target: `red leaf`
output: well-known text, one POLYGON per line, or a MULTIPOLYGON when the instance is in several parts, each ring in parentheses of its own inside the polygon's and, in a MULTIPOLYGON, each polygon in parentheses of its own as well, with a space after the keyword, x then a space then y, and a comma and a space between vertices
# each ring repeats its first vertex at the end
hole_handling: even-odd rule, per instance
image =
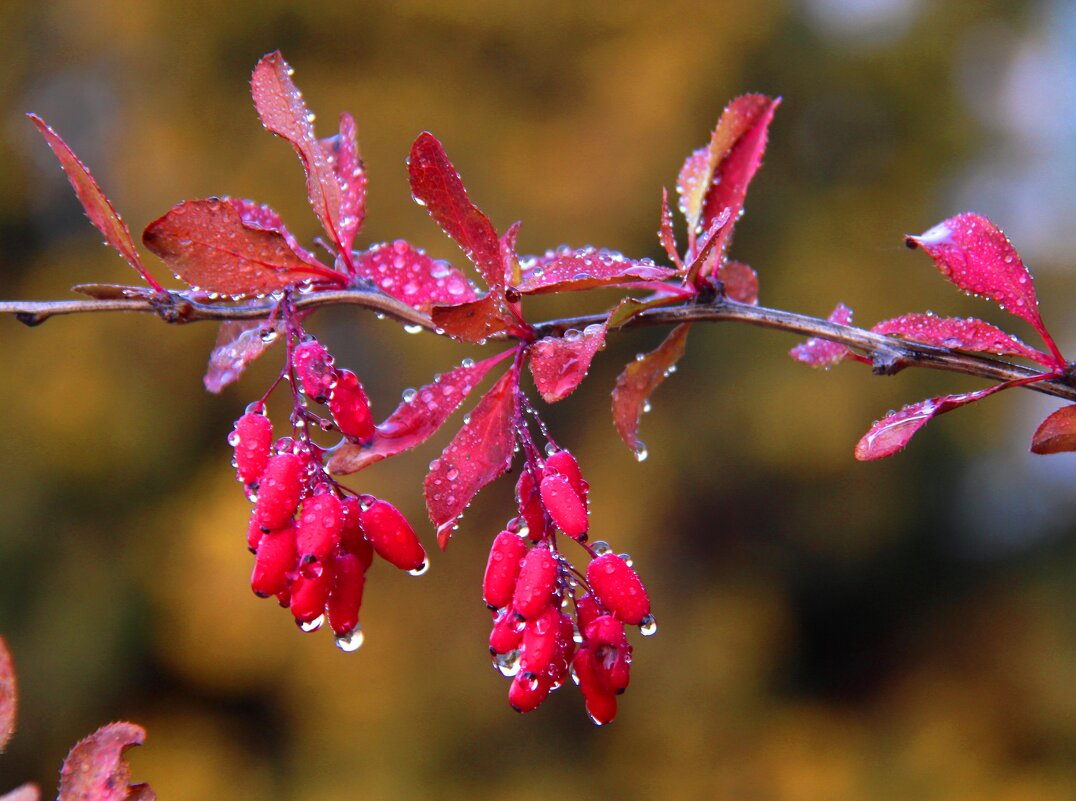
POLYGON ((351 252, 356 234, 361 228, 365 218, 365 201, 367 177, 363 163, 359 157, 355 121, 351 115, 345 112, 340 117, 339 135, 319 141, 328 164, 332 169, 340 188, 341 202, 339 229, 341 251, 351 252))
POLYGON ((371 440, 362 444, 347 442, 333 452, 328 465, 330 472, 337 475, 354 473, 374 463, 416 447, 433 435, 493 367, 515 351, 509 350, 478 363, 469 362, 437 377, 432 383, 422 387, 406 400, 382 423, 377 427, 371 440))
POLYGON ((224 197, 222 200, 232 204, 239 213, 241 221, 246 227, 276 232, 281 234, 291 249, 304 261, 310 264, 320 264, 313 253, 301 247, 298 241, 284 225, 282 220, 277 212, 267 205, 257 203, 253 200, 224 197))
POLYGON ((447 156, 440 142, 430 132, 423 132, 413 143, 408 164, 412 194, 416 201, 426 207, 431 218, 457 243, 479 271, 492 290, 504 285, 504 271, 499 240, 491 222, 470 200, 459 174, 447 156))
POLYGON ((686 269, 685 284, 689 286, 695 285, 697 277, 700 273, 706 274, 710 272, 714 263, 720 258, 720 252, 716 249, 718 244, 722 241, 721 231, 730 225, 731 217, 731 211, 726 209, 725 211, 710 221, 708 228, 703 236, 702 244, 694 253, 686 269))
POLYGON ((5 641, 0 636, 0 753, 4 750, 15 728, 17 705, 17 686, 13 663, 5 641))
POLYGON ((128 228, 85 166, 57 133, 50 128, 41 118, 29 113, 29 118, 42 134, 59 161, 90 221, 104 236, 107 243, 115 249, 141 276, 154 290, 163 291, 162 287, 147 271, 136 248, 128 228))
POLYGON ((1029 322, 1048 344, 1057 359, 1057 367, 1065 363, 1041 320, 1032 276, 1003 232, 986 218, 974 213, 964 213, 944 221, 920 236, 907 236, 906 241, 909 247, 920 247, 927 252, 944 275, 957 286, 966 292, 988 298, 999 304, 1002 309, 1029 322))
POLYGON ((521 294, 535 294, 582 290, 634 281, 664 280, 676 274, 675 270, 657 265, 649 259, 632 260, 615 251, 590 247, 575 250, 563 246, 555 251, 548 251, 543 257, 528 257, 522 260, 523 278, 517 289, 521 294))
POLYGON ((157 797, 147 784, 129 786, 130 768, 123 758, 123 752, 130 747, 142 744, 145 738, 145 731, 137 725, 125 722, 116 722, 102 727, 75 745, 64 762, 61 773, 58 801, 151 801, 157 797))
POLYGON ((345 247, 341 223, 343 200, 340 186, 335 173, 314 133, 312 116, 291 77, 293 71, 279 52, 275 51, 262 57, 253 71, 251 82, 252 95, 258 115, 265 128, 289 142, 298 154, 305 170, 308 196, 312 207, 327 234, 345 258, 349 258, 349 247, 345 247))
POLYGON ((934 417, 979 400, 1009 386, 1004 383, 974 392, 940 396, 908 405, 876 422, 857 444, 855 450, 856 460, 867 461, 886 457, 896 453, 905 447, 915 433, 934 417))
MULTIPOLYGON (((793 359, 817 368, 828 368, 838 363, 851 354, 850 350, 844 345, 817 337, 811 337, 806 342, 792 348, 789 354, 793 359)), ((853 310, 840 302, 828 318, 829 321, 845 325, 851 325, 853 310)))
POLYGON ((500 292, 491 292, 481 298, 466 303, 450 306, 434 306, 430 314, 435 325, 449 335, 461 341, 482 344, 491 336, 510 329, 515 322, 504 297, 500 292))
POLYGON ((757 274, 750 266, 738 261, 727 261, 720 266, 718 277, 723 283, 726 296, 732 300, 751 305, 758 305, 758 291, 759 287, 757 274))
POLYGON ((606 329, 604 325, 593 324, 580 331, 571 328, 559 337, 546 337, 532 344, 530 354, 530 367, 536 385, 546 402, 554 403, 568 396, 586 376, 593 358, 597 351, 604 347, 606 329))
POLYGON ((216 343, 211 353, 207 371, 204 377, 204 385, 209 392, 218 393, 225 387, 238 380, 248 364, 260 356, 284 331, 283 327, 279 322, 268 325, 263 319, 254 321, 226 321, 221 324, 216 343))
POLYGON ((1047 454, 1076 451, 1076 404, 1060 408, 1047 417, 1040 425, 1033 436, 1031 448, 1032 452, 1038 454, 1047 454))
POLYGON ((501 475, 510 467, 514 453, 515 427, 518 416, 518 368, 514 366, 493 387, 465 419, 465 423, 439 458, 434 461, 424 483, 427 507, 431 520, 437 527, 438 544, 444 549, 459 517, 480 489, 501 475))
POLYGON ((661 219, 659 231, 659 241, 672 262, 680 271, 684 266, 679 255, 673 227, 672 213, 668 203, 668 194, 667 189, 663 188, 661 212, 661 219))
POLYGON ((346 277, 317 262, 307 261, 289 245, 286 237, 281 232, 243 223, 243 214, 234 202, 217 199, 182 202, 146 228, 143 234, 143 243, 170 266, 178 277, 192 286, 234 297, 269 293, 306 281, 345 284, 346 277))
POLYGON ((1051 357, 1027 345, 1015 337, 984 321, 973 318, 942 318, 930 313, 924 314, 912 313, 878 323, 870 330, 887 335, 899 335, 916 342, 973 352, 989 353, 1004 356, 1018 356, 1035 361, 1047 366, 1054 366, 1051 357))
MULTIPOLYGON (((676 187, 679 198, 679 207, 687 222, 689 241, 693 244, 696 235, 700 232, 700 220, 705 196, 712 180, 717 161, 712 155, 713 147, 705 146, 694 151, 686 158, 678 176, 676 187)), ((716 128, 710 141, 717 133, 716 128)))
POLYGON ((464 275, 446 261, 433 259, 422 250, 414 248, 403 240, 373 245, 354 261, 357 275, 368 279, 384 292, 423 312, 429 312, 434 305, 451 305, 474 301, 477 296, 473 287, 464 275))
POLYGON ((619 376, 612 394, 612 410, 614 424, 623 440, 640 461, 646 457, 645 445, 638 439, 637 432, 641 416, 652 393, 675 368, 676 363, 683 355, 690 324, 681 324, 676 327, 656 349, 628 364, 619 376))

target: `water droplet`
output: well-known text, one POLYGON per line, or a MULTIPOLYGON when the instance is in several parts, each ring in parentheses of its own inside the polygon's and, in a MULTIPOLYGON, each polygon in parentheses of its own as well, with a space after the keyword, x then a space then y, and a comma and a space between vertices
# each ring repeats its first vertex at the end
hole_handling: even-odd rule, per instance
POLYGON ((423 326, 416 324, 404 324, 404 331, 409 334, 418 334, 423 330, 423 326))
POLYGON ((657 631, 657 623, 655 617, 651 614, 647 614, 642 620, 639 625, 640 634, 647 637, 654 635, 657 631))
POLYGON ((413 388, 409 388, 404 390, 402 394, 402 398, 405 403, 409 403, 414 400, 418 392, 413 388))
POLYGON ((517 649, 504 654, 498 654, 493 657, 493 662, 494 666, 503 676, 511 678, 515 676, 520 670, 521 652, 517 649))
POLYGON ((298 626, 303 632, 308 633, 314 632, 320 629, 323 625, 325 621, 325 615, 319 615, 318 617, 306 622, 296 620, 298 626))
POLYGON ((619 554, 619 558, 626 563, 628 567, 633 567, 633 561, 630 554, 625 552, 619 554))
POLYGON ((335 637, 336 646, 341 650, 345 652, 353 652, 359 649, 362 645, 364 641, 364 635, 361 626, 357 625, 352 631, 346 634, 335 637))
POLYGON ((608 542, 599 540, 592 543, 591 547, 595 554, 599 556, 609 553, 612 549, 608 542))
POLYGON ((644 462, 648 457, 648 451, 646 446, 643 442, 638 442, 635 452, 635 457, 638 462, 644 462))
POLYGON ((429 570, 430 562, 426 558, 420 566, 407 572, 410 574, 408 575, 415 576, 420 576, 425 574, 429 570))
POLYGON ((642 412, 647 413, 651 412, 652 408, 652 403, 648 400, 644 402, 642 408, 642 412))

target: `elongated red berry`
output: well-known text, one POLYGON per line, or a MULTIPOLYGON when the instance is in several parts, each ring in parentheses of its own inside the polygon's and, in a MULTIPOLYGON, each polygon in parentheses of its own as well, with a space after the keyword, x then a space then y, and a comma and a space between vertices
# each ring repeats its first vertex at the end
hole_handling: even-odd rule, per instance
POLYGON ((259 542, 251 579, 252 590, 261 597, 267 597, 285 590, 289 584, 289 576, 293 575, 297 565, 296 532, 294 523, 289 521, 287 525, 263 535, 259 542))
POLYGON ((585 501, 578 495, 567 477, 556 473, 547 475, 541 480, 540 491, 542 500, 553 521, 569 536, 575 539, 580 539, 586 534, 589 524, 585 501))
POLYGON ((511 601, 523 558, 526 554, 527 548, 521 537, 509 531, 505 530, 500 532, 494 540, 491 548, 483 581, 483 599, 488 606, 495 609, 505 606, 511 601))
POLYGON ((237 420, 233 431, 229 436, 228 441, 233 447, 238 479, 244 484, 255 483, 265 470, 269 460, 273 434, 271 422, 262 414, 248 412, 237 420))
POLYGON ((523 713, 532 711, 536 708, 548 697, 551 687, 549 680, 543 676, 528 677, 521 672, 516 674, 510 686, 508 698, 510 706, 516 711, 523 713))
POLYGON ((583 479, 578 463, 573 455, 568 450, 559 450, 550 455, 545 462, 544 475, 559 474, 568 479, 576 493, 585 503, 589 487, 588 483, 583 479))
POLYGON ((333 359, 325 347, 315 339, 309 339, 296 346, 292 354, 292 364, 304 393, 312 400, 321 404, 328 399, 337 380, 337 373, 333 366, 333 359))
POLYGON ((539 545, 532 548, 524 558, 513 594, 512 604, 518 614, 528 620, 538 616, 551 603, 557 580, 557 560, 545 545, 539 545))
POLYGON ((526 623, 523 634, 523 647, 521 661, 521 670, 534 675, 545 674, 556 654, 559 635, 561 631, 560 622, 560 610, 549 604, 541 614, 526 623))
POLYGON ((600 615, 589 623, 582 632, 588 644, 593 647, 600 645, 607 645, 617 648, 627 648, 628 644, 623 622, 612 615, 600 615))
POLYGON ((365 568, 355 554, 343 553, 337 556, 333 564, 333 576, 331 593, 327 603, 328 620, 333 631, 337 636, 346 636, 358 625, 365 580, 365 568))
POLYGON ((576 600, 576 611, 579 628, 581 632, 585 631, 588 624, 603 613, 598 603, 590 593, 585 593, 576 600))
POLYGON ((592 590, 600 603, 621 621, 631 625, 638 625, 650 612, 650 603, 646 590, 634 569, 616 554, 608 552, 592 560, 587 569, 587 579, 592 590))
POLYGON ((528 469, 524 469, 517 482, 516 494, 519 511, 527 525, 529 538, 534 542, 540 542, 546 536, 546 518, 533 473, 528 469))
POLYGON ((525 624, 515 614, 510 606, 495 615, 489 643, 491 654, 506 654, 518 648, 521 644, 525 624))
POLYGON ((361 441, 367 440, 374 434, 374 423, 367 397, 356 375, 349 370, 340 370, 338 374, 338 379, 329 400, 329 409, 338 428, 347 437, 361 441))
POLYGON ((576 648, 574 637, 575 630, 571 619, 567 614, 559 612, 559 630, 557 636, 557 645, 555 657, 547 671, 552 684, 552 689, 557 689, 565 679, 573 659, 576 648))
POLYGON ((302 490, 301 474, 302 468, 300 458, 294 454, 284 453, 271 458, 259 482, 254 514, 259 524, 265 529, 281 528, 294 514, 298 506, 302 490))
POLYGON ((358 557, 364 570, 368 570, 372 562, 374 552, 371 544, 366 540, 362 530, 361 521, 361 504, 358 498, 351 496, 346 496, 341 503, 343 522, 340 538, 341 549, 358 557))
POLYGON ((302 509, 298 517, 297 534, 297 543, 300 559, 307 561, 316 560, 323 563, 340 541, 343 524, 343 512, 340 500, 331 491, 309 497, 303 503, 302 509))
POLYGON ((587 712, 595 723, 602 725, 612 721, 615 717, 617 709, 616 694, 607 686, 596 655, 590 648, 584 645, 577 650, 573 663, 575 674, 585 701, 587 712))
POLYGON ((247 535, 248 549, 253 553, 257 552, 258 545, 265 532, 264 532, 253 515, 249 523, 247 535))
POLYGON ((307 623, 313 621, 324 613, 333 583, 334 574, 330 566, 326 565, 320 574, 308 576, 299 575, 291 585, 291 592, 290 609, 293 616, 300 622, 307 623))
POLYGON ((402 513, 391 504, 381 499, 375 501, 360 513, 361 525, 367 539, 379 556, 402 570, 416 571, 422 569, 426 564, 426 554, 416 534, 402 513))

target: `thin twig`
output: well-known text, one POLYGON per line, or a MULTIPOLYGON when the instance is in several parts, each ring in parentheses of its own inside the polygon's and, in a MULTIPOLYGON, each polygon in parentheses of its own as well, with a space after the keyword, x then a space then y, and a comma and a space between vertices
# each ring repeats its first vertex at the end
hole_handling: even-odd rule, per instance
MULTIPOLYGON (((871 359, 876 374, 890 375, 909 367, 922 367, 959 373, 997 381, 1011 381, 1042 375, 1044 371, 989 356, 964 353, 943 347, 921 344, 805 315, 718 298, 709 303, 688 303, 648 310, 629 320, 623 328, 649 327, 691 322, 739 322, 837 342, 871 359)), ((0 314, 9 313, 28 325, 38 325, 53 316, 81 313, 128 311, 151 313, 170 323, 259 319, 267 317, 276 305, 273 299, 257 299, 247 302, 201 302, 180 292, 150 293, 139 289, 140 297, 38 302, 0 301, 0 314)), ((436 330, 430 317, 375 289, 342 289, 312 292, 295 298, 295 308, 308 310, 330 305, 357 305, 409 325, 432 331, 436 330)), ((605 322, 605 314, 543 321, 532 326, 537 336, 558 336, 567 331, 605 322)), ((1068 379, 1051 379, 1028 385, 1028 389, 1076 402, 1076 387, 1068 379)))

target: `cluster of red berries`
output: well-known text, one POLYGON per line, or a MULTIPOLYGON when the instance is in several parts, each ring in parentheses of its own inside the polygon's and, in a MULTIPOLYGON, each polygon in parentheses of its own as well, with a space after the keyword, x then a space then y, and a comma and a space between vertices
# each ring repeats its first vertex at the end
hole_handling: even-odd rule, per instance
POLYGON ((250 585, 259 597, 275 596, 282 606, 289 609, 304 632, 318 630, 327 619, 341 650, 355 650, 363 643, 359 617, 365 578, 375 553, 393 565, 417 575, 425 572, 428 564, 425 552, 408 520, 392 504, 368 495, 356 495, 333 480, 324 470, 324 450, 309 438, 306 422, 313 420, 322 428, 335 427, 353 439, 368 438, 373 432, 372 416, 363 390, 353 372, 334 369, 331 355, 317 341, 307 337, 292 350, 285 374, 296 388, 293 422, 295 436, 273 441, 273 428, 261 402, 253 404, 237 421, 230 436, 237 476, 254 504, 248 531, 248 546, 256 557, 250 585), (323 420, 307 410, 298 393, 299 388, 310 400, 327 404, 333 419, 323 420))
POLYGON ((558 449, 541 464, 528 463, 517 484, 519 515, 493 541, 483 582, 483 598, 493 614, 490 648, 495 668, 512 679, 507 700, 516 711, 527 712, 536 708, 571 675, 581 689, 589 716, 599 725, 613 721, 617 710, 617 697, 629 684, 632 649, 625 634, 625 625, 637 625, 645 636, 657 631, 647 592, 627 557, 614 554, 604 542, 585 545, 588 530, 587 485, 572 454, 558 449), (583 546, 591 560, 583 577, 557 549, 557 529, 583 546))

